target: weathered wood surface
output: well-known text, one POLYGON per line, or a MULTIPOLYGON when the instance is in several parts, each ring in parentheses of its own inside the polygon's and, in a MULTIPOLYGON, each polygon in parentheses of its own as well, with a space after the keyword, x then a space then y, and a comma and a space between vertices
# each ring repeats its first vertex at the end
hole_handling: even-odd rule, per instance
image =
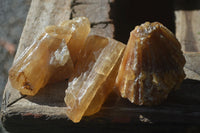
POLYGON ((176 35, 179 41, 181 42, 183 51, 190 52, 200 52, 200 13, 200 1, 198 0, 186 1, 188 0, 176 0, 175 5, 176 5, 175 8, 176 28, 176 35), (185 6, 186 5, 188 6, 185 6))
POLYGON ((71 6, 71 16, 72 18, 82 16, 88 17, 91 23, 91 27, 92 29, 90 35, 93 34, 109 37, 113 38, 114 28, 112 21, 109 16, 110 9, 110 5, 109 3, 113 1, 111 0, 73 0, 71 6))
POLYGON ((176 35, 179 40, 183 46, 183 50, 189 52, 199 52, 200 50, 200 31, 199 27, 200 21, 200 10, 188 11, 180 10, 175 12, 176 16, 176 21, 177 27, 176 31, 177 29, 176 35))
MULTIPOLYGON (((200 125, 200 68, 200 54, 195 52, 200 50, 200 43, 195 43, 198 49, 192 49, 191 53, 184 53, 187 61, 185 68, 187 76, 182 85, 180 90, 171 93, 166 101, 159 106, 152 107, 136 106, 123 99, 119 99, 115 96, 107 100, 110 101, 114 101, 110 104, 106 103, 100 112, 90 117, 86 117, 78 124, 74 124, 69 120, 65 114, 64 92, 67 86, 66 83, 59 83, 43 88, 35 97, 26 96, 22 96, 17 90, 13 89, 8 81, 4 93, 1 114, 1 118, 6 129, 17 132, 24 131, 28 131, 30 125, 32 129, 39 130, 43 130, 44 128, 55 129, 55 131, 59 129, 67 129, 73 132, 75 127, 80 129, 88 126, 94 128, 115 129, 121 132, 123 128, 132 129, 132 124, 144 124, 163 125, 182 124, 186 125, 195 124, 200 125)), ((48 0, 42 1, 38 0, 34 0, 31 5, 24 29, 20 41, 18 50, 16 57, 28 46, 33 42, 33 41, 44 29, 44 27, 50 24, 56 24, 63 20, 66 20, 78 16, 87 16, 91 22, 92 30, 91 34, 98 34, 104 36, 114 37, 114 26, 109 16, 110 10, 110 3, 115 1, 105 0, 74 0, 70 1, 60 0, 59 2, 55 0, 48 0)), ((182 24, 180 20, 181 18, 180 13, 176 12, 176 34, 180 42, 183 38, 182 33, 193 34, 194 30, 185 30, 180 28, 188 25, 186 23, 182 24)), ((194 43, 187 42, 189 43, 182 43, 182 46, 185 51, 190 51, 185 47, 193 47, 194 43)), ((200 31, 199 22, 191 24, 195 27, 195 31, 200 31)), ((181 11, 182 14, 187 14, 187 11, 181 11)), ((200 19, 193 17, 196 19, 200 22, 200 19)), ((198 36, 194 36, 197 40, 198 36)))

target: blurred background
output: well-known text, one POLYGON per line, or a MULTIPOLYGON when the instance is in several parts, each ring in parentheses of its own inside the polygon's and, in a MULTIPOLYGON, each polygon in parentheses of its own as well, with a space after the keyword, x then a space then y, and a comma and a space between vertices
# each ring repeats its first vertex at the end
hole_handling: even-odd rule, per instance
MULTIPOLYGON (((0 0, 0 104, 2 101, 2 97, 5 86, 7 82, 8 75, 8 71, 12 64, 14 56, 16 52, 21 34, 25 23, 26 18, 29 8, 31 1, 32 0, 0 0)), ((7 133, 3 128, 1 124, 0 129, 0 133, 7 133)))

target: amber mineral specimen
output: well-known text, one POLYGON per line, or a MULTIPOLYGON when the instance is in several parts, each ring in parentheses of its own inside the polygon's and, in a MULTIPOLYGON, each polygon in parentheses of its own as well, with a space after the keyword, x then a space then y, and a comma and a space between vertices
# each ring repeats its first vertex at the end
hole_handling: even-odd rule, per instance
POLYGON ((130 33, 130 37, 122 60, 117 78, 117 87, 118 87, 122 97, 127 98, 133 103, 140 105, 149 105, 158 104, 167 97, 170 91, 178 88, 180 84, 183 80, 185 76, 183 69, 185 63, 185 59, 181 50, 181 46, 173 34, 165 27, 161 24, 157 22, 151 23, 147 22, 139 26, 138 26, 130 33))
POLYGON ((73 73, 74 67, 70 54, 74 56, 73 61, 75 61, 78 57, 73 55, 80 51, 84 44, 84 42, 90 30, 90 25, 88 19, 83 17, 79 17, 81 18, 76 18, 72 20, 66 21, 58 26, 48 26, 45 31, 30 47, 26 48, 24 52, 20 55, 14 63, 9 72, 9 78, 11 83, 14 88, 18 89, 22 94, 30 95, 34 95, 38 92, 40 88, 44 87, 46 84, 56 82, 63 80, 63 81, 67 78, 73 73), (75 47, 71 48, 73 44, 75 47), (73 52, 75 48, 76 52, 73 52))
POLYGON ((72 33, 72 37, 70 39, 69 43, 67 44, 73 63, 76 64, 78 58, 79 58, 81 50, 84 48, 85 41, 90 31, 90 24, 89 20, 85 17, 77 17, 79 18, 75 18, 71 21, 65 21, 60 24, 62 27, 66 27, 70 26, 73 32, 72 33))
POLYGON ((67 106, 67 116, 74 122, 79 122, 84 114, 89 115, 96 113, 100 108, 108 94, 112 91, 115 83, 115 78, 116 78, 119 64, 125 45, 119 42, 109 38, 105 38, 97 36, 91 36, 86 40, 86 44, 80 55, 80 57, 75 67, 75 73, 69 81, 67 90, 66 91, 65 102, 67 106))

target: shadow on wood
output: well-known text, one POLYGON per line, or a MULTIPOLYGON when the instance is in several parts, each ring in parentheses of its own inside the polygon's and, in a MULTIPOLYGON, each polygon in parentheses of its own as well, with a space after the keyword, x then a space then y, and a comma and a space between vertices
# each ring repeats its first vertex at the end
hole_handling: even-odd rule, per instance
MULTIPOLYGON (((92 123, 94 122, 99 125, 102 121, 106 123, 141 123, 145 123, 154 124, 158 123, 162 124, 166 123, 168 124, 173 123, 196 124, 200 122, 196 120, 200 119, 200 97, 199 99, 200 93, 200 81, 196 80, 189 79, 185 79, 182 84, 179 90, 175 91, 171 93, 165 102, 158 106, 138 106, 131 103, 128 100, 120 98, 113 93, 109 97, 106 102, 103 106, 100 112, 92 116, 84 118, 81 123, 83 124, 92 123)), ((57 107, 64 107, 66 106, 63 99, 64 97, 66 86, 63 82, 58 84, 50 85, 40 91, 37 96, 31 97, 27 96, 26 99, 33 103, 46 106, 57 107)))
POLYGON ((65 102, 64 104, 65 91, 67 87, 67 82, 62 82, 58 83, 52 84, 46 86, 46 87, 41 89, 35 96, 26 96, 25 98, 31 102, 31 103, 35 103, 36 104, 49 106, 56 107, 66 107, 65 102))
MULTIPOLYGON (((189 130, 194 131, 199 131, 198 125, 200 124, 199 120, 200 118, 200 109, 199 105, 200 101, 200 81, 197 80, 185 79, 182 84, 180 90, 171 93, 166 101, 162 104, 158 106, 150 107, 142 106, 138 106, 131 104, 128 100, 124 99, 120 99, 114 94, 108 98, 107 102, 99 113, 89 117, 84 117, 80 123, 76 124, 72 122, 68 119, 61 117, 51 117, 44 115, 39 116, 33 115, 16 115, 16 114, 11 117, 7 115, 3 118, 6 119, 4 125, 5 127, 9 126, 9 131, 20 132, 53 132, 57 131, 62 132, 68 131, 69 132, 88 131, 102 132, 125 132, 136 131, 140 133, 145 132, 151 129, 151 133, 166 132, 179 132, 184 133, 189 130), (112 101, 116 104, 107 104, 112 101)), ((42 90, 39 94, 31 98, 26 96, 26 99, 41 105, 54 106, 63 106, 63 92, 66 87, 64 83, 60 83, 48 87, 48 93, 47 88, 42 90), (58 90, 53 87, 58 86, 62 88, 58 90), (57 92, 57 95, 53 94, 57 92), (51 99, 48 97, 54 97, 51 99), (48 100, 48 103, 44 102, 48 100)))
POLYGON ((179 90, 172 92, 169 96, 166 102, 171 104, 171 105, 175 104, 179 104, 183 106, 185 105, 189 106, 190 105, 199 107, 195 109, 197 109, 197 111, 200 111, 200 97, 199 99, 200 95, 200 82, 199 80, 185 79, 182 84, 179 90))

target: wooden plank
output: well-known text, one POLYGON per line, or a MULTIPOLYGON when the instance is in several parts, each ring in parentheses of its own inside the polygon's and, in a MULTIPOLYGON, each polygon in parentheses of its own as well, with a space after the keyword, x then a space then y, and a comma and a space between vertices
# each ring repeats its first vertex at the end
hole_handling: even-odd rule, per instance
POLYGON ((176 35, 177 39, 179 40, 182 46, 182 50, 185 52, 187 52, 187 54, 185 54, 185 59, 186 57, 187 62, 184 69, 185 69, 186 74, 189 79, 197 79, 198 81, 200 73, 199 68, 200 61, 199 57, 200 53, 200 26, 199 28, 200 20, 200 1, 198 0, 189 1, 185 0, 175 0, 174 3, 175 12, 174 10, 175 15, 176 35))
POLYGON ((176 36, 180 42, 181 42, 183 51, 190 52, 199 52, 200 50, 200 30, 199 26, 200 22, 200 1, 198 0, 189 1, 185 0, 176 0, 175 6, 175 10, 176 28, 176 36))
POLYGON ((74 18, 74 17, 83 16, 87 17, 90 21, 91 23, 91 27, 92 29, 90 35, 94 34, 113 38, 114 36, 114 27, 112 23, 112 21, 109 16, 110 8, 110 4, 111 0, 75 0, 77 1, 72 1, 71 9, 72 9, 71 17, 74 18))
MULTIPOLYGON (((74 124, 69 120, 65 114, 66 107, 63 99, 65 94, 64 92, 67 85, 64 83, 59 83, 43 88, 35 97, 26 96, 22 96, 17 90, 13 89, 8 81, 4 94, 1 113, 1 118, 6 129, 12 132, 22 132, 20 131, 28 132, 31 128, 32 132, 40 130, 56 131, 63 130, 73 131, 78 130, 82 130, 86 127, 90 127, 95 131, 110 129, 120 132, 127 128, 127 131, 132 130, 132 124, 149 124, 160 127, 160 125, 166 125, 179 124, 183 125, 200 124, 200 106, 199 108, 200 100, 200 70, 199 66, 200 58, 200 54, 196 53, 184 53, 187 61, 185 68, 187 78, 183 83, 180 90, 171 93, 166 101, 159 106, 152 107, 138 106, 132 104, 124 99, 118 99, 117 96, 110 96, 108 100, 104 105, 101 111, 95 115, 89 117, 85 117, 79 124, 74 124)), ((38 34, 42 32, 45 26, 51 24, 56 24, 63 20, 69 19, 71 17, 80 16, 87 16, 92 22, 92 29, 91 34, 96 34, 113 37, 114 30, 114 26, 108 16, 110 10, 109 5, 111 1, 107 0, 77 0, 67 1, 61 0, 58 2, 55 0, 42 1, 36 0, 32 2, 25 26, 20 41, 18 50, 16 57, 28 46, 33 42, 34 38, 37 38, 38 34), (106 5, 103 9, 99 9, 99 18, 95 18, 95 9, 102 5, 106 5), (94 11, 94 15, 90 13, 94 11), (91 6, 95 5, 95 8, 91 6)))
POLYGON ((57 24, 62 21, 67 20, 69 19, 71 12, 70 6, 71 2, 70 0, 65 1, 63 0, 62 0, 58 2, 55 0, 47 0, 43 1, 37 0, 33 0, 30 7, 29 12, 27 16, 26 22, 21 36, 18 48, 17 53, 15 57, 19 56, 20 53, 28 46, 33 42, 35 38, 36 38, 44 31, 44 27, 45 27, 48 25, 53 25, 57 24))
POLYGON ((113 32, 114 34, 114 25, 110 23, 105 23, 107 22, 103 23, 105 22, 91 25, 92 27, 92 29, 89 35, 95 34, 96 35, 101 35, 101 36, 113 38, 114 36, 113 32))
POLYGON ((72 13, 72 18, 79 16, 84 16, 88 18, 89 18, 90 22, 93 24, 101 22, 109 22, 111 21, 109 17, 108 11, 110 10, 110 7, 108 3, 110 1, 106 0, 93 0, 95 1, 87 0, 78 0, 74 2, 73 1, 72 8, 73 8, 72 13))
POLYGON ((200 18, 200 10, 190 11, 184 11, 180 10, 175 12, 176 16, 176 35, 179 40, 183 46, 183 50, 189 52, 199 52, 200 50, 200 31, 199 29, 200 19, 197 18, 200 18))
POLYGON ((200 76, 200 66, 199 68, 200 60, 200 53, 194 52, 187 52, 185 55, 186 60, 187 62, 184 69, 188 79, 190 79, 199 80, 200 76))

